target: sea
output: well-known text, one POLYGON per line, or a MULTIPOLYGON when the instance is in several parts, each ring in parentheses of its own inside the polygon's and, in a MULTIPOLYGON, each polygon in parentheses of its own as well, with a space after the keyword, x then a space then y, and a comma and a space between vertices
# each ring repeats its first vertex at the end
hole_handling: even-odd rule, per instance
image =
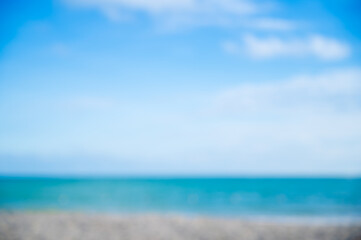
POLYGON ((0 211, 70 211, 91 213, 130 214, 175 214, 246 218, 297 219, 331 219, 339 221, 361 220, 361 178, 244 178, 204 178, 179 177, 175 178, 159 178, 155 177, 141 178, 89 178, 43 177, 0 177, 0 211))

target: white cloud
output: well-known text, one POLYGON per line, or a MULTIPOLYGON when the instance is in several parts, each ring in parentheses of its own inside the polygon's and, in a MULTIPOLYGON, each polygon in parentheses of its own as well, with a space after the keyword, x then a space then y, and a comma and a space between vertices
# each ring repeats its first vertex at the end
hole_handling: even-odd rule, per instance
POLYGON ((221 111, 228 111, 242 113, 259 111, 264 113, 295 112, 305 111, 309 114, 313 112, 336 111, 339 109, 359 109, 361 103, 356 101, 360 97, 361 89, 361 69, 346 69, 344 70, 338 70, 315 76, 298 76, 286 81, 254 84, 254 83, 244 84, 238 87, 222 92, 217 98, 216 104, 221 111))
POLYGON ((320 36, 313 36, 309 41, 310 47, 309 47, 313 53, 314 54, 323 59, 329 60, 340 59, 345 58, 350 55, 350 47, 346 44, 338 41, 334 39, 327 38, 320 36))
POLYGON ((68 0, 68 4, 86 7, 107 8, 111 8, 120 10, 124 9, 137 10, 144 11, 150 13, 157 13, 171 11, 181 11, 186 9, 190 10, 194 8, 194 0, 154 0, 150 1, 144 0, 74 0, 72 1, 68 0))
POLYGON ((253 20, 255 21, 251 21, 251 25, 256 28, 263 30, 278 31, 288 31, 293 30, 297 28, 297 24, 294 22, 289 20, 274 18, 260 18, 258 19, 253 20))
POLYGON ((96 8, 111 20, 116 21, 126 19, 131 15, 135 13, 144 13, 151 17, 160 27, 168 29, 177 29, 181 27, 218 26, 244 26, 260 28, 268 28, 279 29, 290 28, 291 24, 279 19, 277 20, 268 19, 268 24, 266 19, 254 20, 247 17, 252 15, 269 12, 274 7, 270 4, 265 4, 249 0, 158 0, 68 0, 63 0, 70 6, 86 8, 96 8), (249 23, 255 21, 255 25, 249 23))
POLYGON ((338 41, 338 40, 318 35, 309 36, 303 39, 293 38, 295 39, 284 39, 277 37, 270 37, 262 38, 251 35, 246 35, 243 37, 244 47, 245 51, 251 56, 255 58, 262 59, 276 57, 302 57, 311 56, 326 60, 338 60, 343 59, 349 56, 351 52, 350 46, 343 42, 338 41))
MULTIPOLYGON (((108 156, 114 159, 126 159, 135 160, 138 166, 153 166, 158 173, 176 171, 210 173, 281 173, 285 174, 296 173, 332 173, 353 174, 361 172, 361 124, 361 69, 357 68, 333 70, 322 74, 297 76, 274 82, 249 82, 217 92, 209 92, 205 95, 173 94, 157 100, 153 98, 143 101, 113 99, 111 104, 108 99, 80 97, 70 101, 70 105, 85 109, 86 113, 78 110, 74 111, 67 106, 54 108, 49 107, 47 113, 33 109, 32 114, 24 114, 24 119, 31 115, 33 123, 39 121, 42 125, 29 127, 28 132, 12 138, 0 136, 0 153, 31 153, 35 155, 42 153, 60 153, 64 155, 84 152, 88 155, 101 156, 108 156), (101 114, 92 109, 102 108, 101 114)), ((115 168, 123 166, 121 162, 115 168)), ((16 111, 21 112, 21 108, 16 111)))
POLYGON ((203 1, 201 0, 151 0, 153 1, 145 0, 74 0, 72 1, 68 0, 68 4, 79 6, 87 7, 108 8, 112 7, 114 9, 124 10, 125 9, 133 10, 137 10, 152 14, 157 14, 173 12, 174 13, 197 12, 206 12, 210 13, 215 11, 228 13, 241 14, 254 13, 258 11, 258 6, 250 1, 242 0, 243 1, 235 0, 222 0, 224 1, 212 0, 203 1))

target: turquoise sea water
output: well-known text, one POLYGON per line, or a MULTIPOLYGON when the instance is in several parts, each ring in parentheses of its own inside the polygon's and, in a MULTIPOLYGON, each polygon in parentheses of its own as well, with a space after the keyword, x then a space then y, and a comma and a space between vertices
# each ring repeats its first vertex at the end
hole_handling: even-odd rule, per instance
POLYGON ((301 178, 175 178, 171 179, 161 178, 133 178, 129 179, 111 178, 68 179, 64 178, 15 178, 1 177, 0 182, 0 210, 63 210, 93 212, 126 213, 173 213, 236 216, 306 216, 329 217, 361 217, 361 179, 301 178))

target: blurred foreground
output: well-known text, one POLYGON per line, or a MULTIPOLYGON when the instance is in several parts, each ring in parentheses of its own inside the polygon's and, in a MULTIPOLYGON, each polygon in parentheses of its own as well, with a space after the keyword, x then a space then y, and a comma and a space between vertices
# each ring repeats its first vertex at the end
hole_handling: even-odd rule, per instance
POLYGON ((65 213, 0 213, 0 239, 9 240, 34 239, 64 239, 62 240, 75 239, 79 240, 84 239, 90 240, 93 239, 127 239, 131 240, 136 239, 165 239, 169 240, 184 239, 245 239, 249 240, 258 239, 273 239, 277 240, 288 239, 313 239, 322 240, 361 239, 361 225, 336 225, 289 223, 278 223, 245 221, 233 219, 209 218, 195 218, 164 215, 141 215, 121 216, 99 215, 89 215, 65 213))

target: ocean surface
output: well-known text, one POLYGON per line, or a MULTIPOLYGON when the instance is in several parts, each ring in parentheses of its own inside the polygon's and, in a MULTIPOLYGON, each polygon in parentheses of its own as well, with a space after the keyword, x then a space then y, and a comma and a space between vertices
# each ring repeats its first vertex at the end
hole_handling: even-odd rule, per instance
POLYGON ((127 178, 28 178, 0 177, 0 210, 51 210, 59 210, 110 213, 174 213, 242 217, 257 216, 280 217, 284 216, 295 217, 352 218, 361 218, 361 179, 319 178, 127 178))

